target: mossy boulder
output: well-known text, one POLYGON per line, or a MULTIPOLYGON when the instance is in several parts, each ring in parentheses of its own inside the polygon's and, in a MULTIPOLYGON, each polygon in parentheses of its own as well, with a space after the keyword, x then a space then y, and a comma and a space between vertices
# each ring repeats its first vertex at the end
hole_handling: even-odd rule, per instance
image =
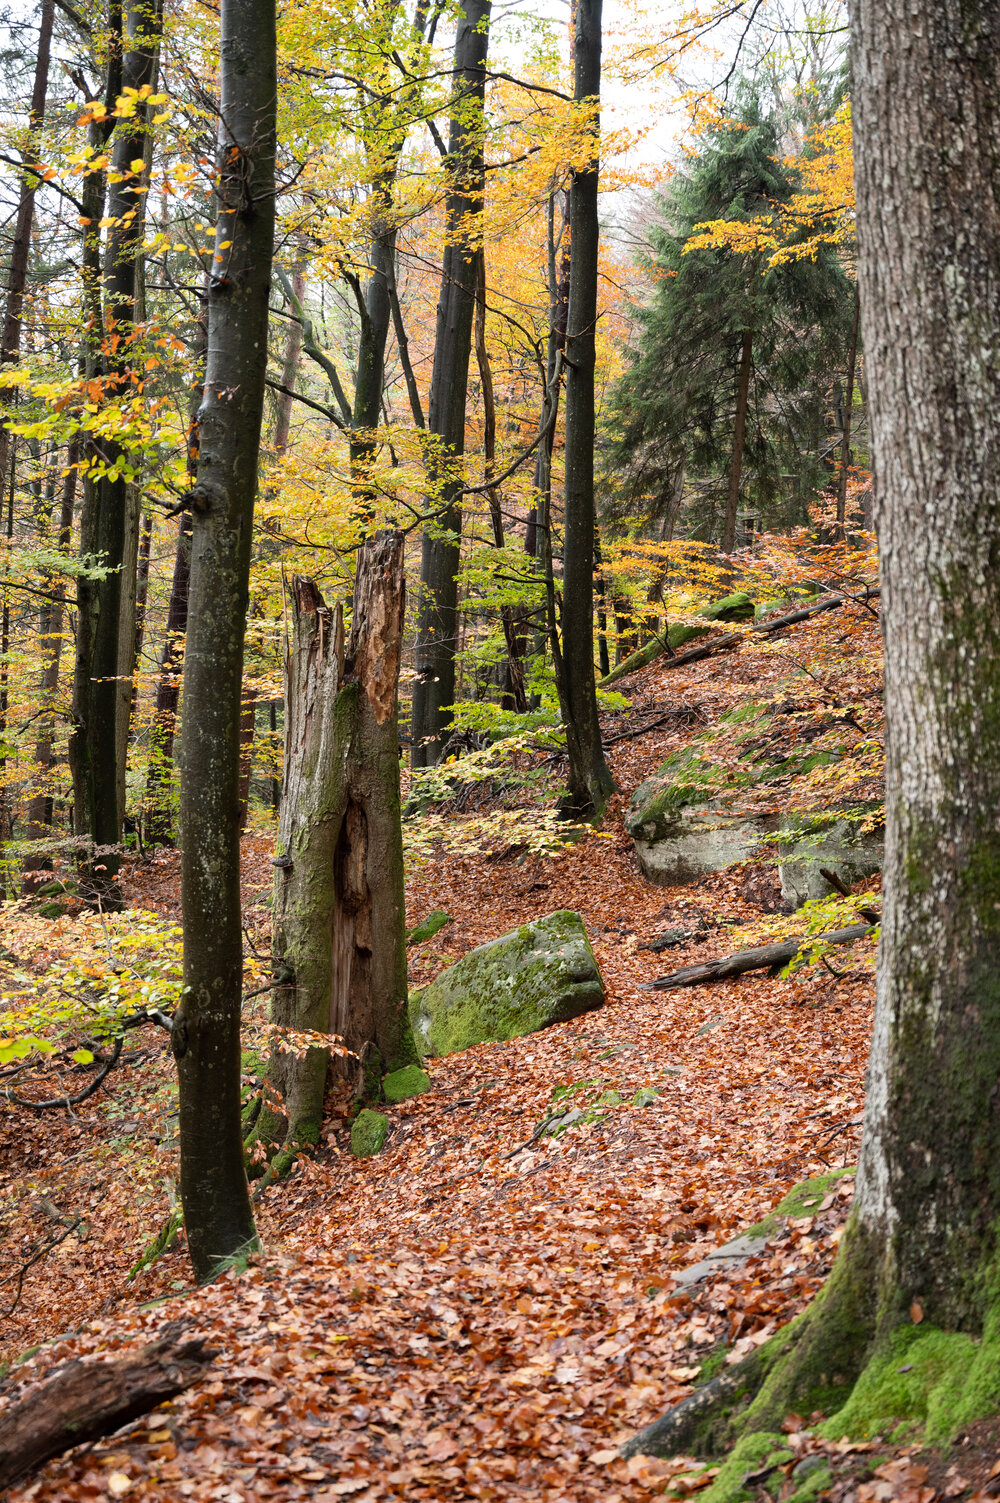
POLYGON ((408 933, 407 940, 407 948, 423 943, 432 938, 447 925, 453 922, 452 917, 442 910, 434 910, 429 914, 408 933))
POLYGON ((880 804, 867 803, 856 807, 825 811, 799 812, 791 811, 781 817, 778 838, 778 857, 782 896, 795 909, 808 901, 831 896, 831 886, 823 874, 823 868, 832 872, 848 885, 875 875, 881 870, 884 851, 884 828, 880 804))
POLYGON ((580 915, 562 909, 474 950, 409 999, 410 1018, 418 1047, 428 1057, 447 1055, 486 1041, 503 1041, 529 1034, 550 1024, 565 1021, 603 1005, 605 989, 580 915))
POLYGON ((354 1120, 351 1130, 351 1152, 356 1157, 362 1158, 377 1154, 385 1143, 389 1129, 389 1119, 382 1113, 366 1108, 362 1110, 354 1120))
POLYGON ((431 1081, 426 1072, 416 1065, 410 1065, 390 1073, 383 1078, 382 1085, 383 1094, 386 1102, 393 1104, 431 1090, 431 1081))

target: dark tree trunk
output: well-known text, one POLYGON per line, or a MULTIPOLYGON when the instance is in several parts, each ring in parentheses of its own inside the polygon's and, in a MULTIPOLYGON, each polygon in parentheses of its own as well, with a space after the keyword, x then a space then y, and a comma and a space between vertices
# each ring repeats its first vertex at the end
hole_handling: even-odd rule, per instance
POLYGON ((184 512, 179 523, 165 637, 156 691, 154 719, 150 739, 150 754, 146 796, 145 840, 148 845, 169 845, 173 841, 170 792, 175 731, 180 695, 184 641, 187 627, 192 523, 191 513, 184 512))
MULTIPOLYGON (((132 617, 140 501, 120 470, 125 453, 113 439, 102 439, 95 454, 110 470, 99 479, 87 479, 80 547, 96 556, 106 572, 102 578, 81 582, 74 701, 73 771, 76 831, 92 840, 96 857, 85 867, 86 891, 105 906, 120 903, 116 880, 121 829, 123 777, 120 764, 127 738, 120 733, 128 708, 121 683, 123 603, 129 604, 126 657, 135 638, 132 617), (125 565, 130 559, 133 573, 125 580, 125 565)), ((110 224, 103 280, 103 307, 97 286, 92 289, 93 309, 102 337, 106 397, 119 400, 127 398, 144 216, 144 170, 132 169, 131 162, 145 159, 149 109, 138 103, 134 115, 118 121, 108 179, 107 214, 110 224)), ((120 87, 138 90, 152 82, 155 65, 159 14, 154 0, 134 0, 127 9, 120 87)), ((86 275, 96 278, 100 248, 89 244, 86 275)))
POLYGON ((221 12, 221 129, 215 257, 208 299, 208 346, 196 482, 189 496, 193 519, 181 766, 181 867, 184 939, 184 995, 172 1036, 180 1083, 181 1190, 189 1248, 198 1280, 208 1279, 223 1261, 256 1241, 244 1166, 240 1098, 240 1023, 243 962, 241 920, 238 786, 240 706, 253 520, 266 375, 268 316, 275 214, 276 30, 274 0, 223 0, 221 12))
POLYGON ((253 688, 244 688, 240 717, 240 745, 238 795, 239 813, 239 830, 245 831, 249 815, 249 801, 256 723, 257 691, 253 688))
POLYGON ((860 290, 872 420, 884 634, 887 776, 884 899, 873 1036, 854 1209, 822 1297, 759 1354, 756 1381, 769 1374, 740 1428, 768 1432, 819 1393, 826 1409, 837 1409, 870 1359, 874 1364, 857 1399, 871 1431, 887 1433, 898 1416, 896 1371, 912 1372, 918 1388, 903 1415, 937 1416, 941 1441, 997 1407, 998 1333, 997 1229, 1000 1224, 1000 970, 1000 828, 1000 452, 994 440, 1000 406, 1000 302, 995 291, 1000 252, 1000 6, 956 0, 856 0, 851 16, 860 290))
POLYGON ((594 108, 592 161, 585 170, 574 171, 570 193, 571 268, 567 334, 565 506, 561 673, 557 681, 569 757, 568 793, 564 803, 565 813, 586 818, 601 813, 614 784, 605 761, 598 719, 595 680, 593 598, 595 515, 594 509, 595 361, 599 243, 598 188, 599 160, 599 127, 597 115, 601 82, 602 0, 577 0, 575 34, 575 99, 594 108))
POLYGON ((731 553, 735 547, 737 518, 741 485, 752 362, 753 338, 751 330, 746 329, 742 337, 740 364, 737 380, 735 416, 726 509, 721 546, 723 553, 731 553))
POLYGON ((851 461, 851 437, 854 393, 860 314, 860 293, 856 288, 852 329, 849 348, 845 403, 844 407, 837 498, 837 521, 842 531, 846 523, 846 505, 848 472, 851 461))
MULTIPOLYGON (((286 693, 284 781, 274 893, 275 978, 285 983, 274 994, 272 1020, 278 1029, 337 1035, 354 1054, 362 1096, 377 1097, 382 1073, 417 1059, 408 1020, 397 714, 397 690, 405 607, 403 534, 383 531, 366 542, 359 556, 350 636, 345 648, 341 611, 330 612, 312 580, 295 580, 294 642, 286 693)), ((268 1085, 283 1103, 283 1111, 265 1103, 254 1135, 272 1157, 273 1175, 287 1167, 296 1152, 318 1143, 329 1049, 318 1042, 301 1055, 273 1048, 268 1073, 268 1085)))
POLYGON ((490 0, 464 0, 455 41, 453 98, 448 157, 449 189, 445 205, 446 243, 438 308, 434 357, 428 414, 428 505, 436 516, 423 530, 420 593, 417 605, 416 675, 412 709, 412 763, 415 768, 436 764, 445 741, 455 690, 455 663, 458 629, 458 577, 462 521, 462 481, 456 470, 464 452, 468 376, 475 306, 476 249, 470 223, 481 214, 485 183, 482 112, 485 90, 490 0))
MULTIPOLYGON (((54 761, 55 703, 58 689, 65 620, 65 602, 66 588, 62 578, 57 577, 51 580, 51 599, 44 611, 44 627, 40 637, 42 668, 39 686, 42 705, 47 711, 39 718, 35 749, 35 763, 41 788, 29 799, 26 812, 25 839, 41 839, 51 834, 53 811, 53 796, 47 784, 54 761)), ((70 551, 80 449, 78 438, 74 437, 68 446, 59 520, 59 547, 66 555, 70 551)), ((25 862, 26 870, 37 869, 43 863, 41 858, 29 858, 25 862)))

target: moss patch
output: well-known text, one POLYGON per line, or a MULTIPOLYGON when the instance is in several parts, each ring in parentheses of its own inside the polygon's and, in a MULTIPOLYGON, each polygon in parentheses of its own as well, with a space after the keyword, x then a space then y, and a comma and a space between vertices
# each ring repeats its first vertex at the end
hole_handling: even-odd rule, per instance
POLYGON ((809 1179, 794 1186, 768 1215, 755 1225, 748 1228, 745 1234, 752 1237, 771 1237, 775 1235, 785 1218, 803 1218, 815 1213, 822 1200, 844 1176, 854 1174, 857 1170, 852 1166, 809 1179))
POLYGON ((423 943, 432 938, 447 925, 453 922, 452 917, 442 910, 434 910, 412 929, 407 936, 407 948, 423 943))
POLYGON ((384 1115, 367 1108, 361 1111, 355 1119, 351 1129, 351 1149, 353 1156, 361 1158, 377 1154, 384 1144, 389 1130, 389 1119, 384 1115))
POLYGON ((739 1441, 730 1453, 710 1487, 698 1495, 703 1503, 742 1503, 756 1496, 757 1489, 744 1483, 743 1479, 749 1473, 758 1472, 766 1465, 778 1466, 792 1459, 793 1454, 788 1448, 782 1435, 774 1433, 763 1433, 747 1436, 739 1441))
POLYGON ((1000 1311, 992 1315, 982 1340, 921 1325, 897 1329, 882 1351, 876 1354, 864 1369, 844 1406, 821 1428, 822 1435, 836 1439, 846 1436, 863 1440, 880 1433, 895 1442, 919 1437, 929 1444, 946 1443, 975 1421, 1000 1411, 1000 1311))
POLYGON ((431 1089, 431 1080, 424 1070, 415 1065, 410 1065, 386 1075, 381 1083, 385 1100, 391 1104, 425 1093, 431 1089))

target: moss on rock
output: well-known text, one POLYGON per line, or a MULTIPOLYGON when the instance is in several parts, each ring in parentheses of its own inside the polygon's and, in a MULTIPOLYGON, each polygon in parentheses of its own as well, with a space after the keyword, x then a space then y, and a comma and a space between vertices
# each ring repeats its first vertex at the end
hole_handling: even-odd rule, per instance
POLYGON ((416 1065, 410 1065, 384 1076, 382 1083, 384 1099, 391 1104, 425 1093, 431 1089, 431 1081, 426 1072, 416 1065))
POLYGON ((423 943, 432 938, 447 925, 453 922, 452 917, 442 910, 434 910, 419 923, 411 929, 407 937, 407 948, 423 943))
POLYGON ((784 1218, 803 1218, 815 1213, 819 1203, 837 1184, 843 1177, 857 1173, 855 1167, 851 1166, 806 1180, 794 1186, 771 1212, 758 1223, 747 1229, 746 1235, 753 1237, 772 1237, 779 1229, 784 1218))
POLYGON ((562 909, 470 952, 458 963, 442 972, 427 988, 410 995, 410 1017, 418 1047, 429 1057, 449 1054, 486 1041, 503 1041, 528 1034, 553 1023, 567 1020, 604 1005, 604 988, 580 915, 562 909))
POLYGON ((744 1503, 756 1496, 757 1489, 745 1483, 743 1479, 769 1465, 777 1467, 792 1459, 793 1454, 788 1447, 783 1435, 776 1433, 761 1433, 744 1437, 733 1448, 710 1487, 698 1495, 703 1503, 744 1503))
POLYGON ((365 1108, 356 1117, 351 1129, 351 1150, 353 1155, 360 1158, 376 1155, 385 1143, 389 1129, 389 1120, 384 1114, 365 1108))

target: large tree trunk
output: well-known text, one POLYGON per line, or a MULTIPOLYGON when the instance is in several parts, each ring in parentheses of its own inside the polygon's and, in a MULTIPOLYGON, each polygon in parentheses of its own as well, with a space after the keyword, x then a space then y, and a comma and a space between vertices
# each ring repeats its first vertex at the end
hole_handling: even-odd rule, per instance
MULTIPOLYGON (((401 532, 382 532, 367 541, 359 555, 350 636, 345 648, 341 611, 330 612, 312 580, 296 579, 293 652, 287 670, 284 776, 274 894, 275 976, 282 984, 273 997, 272 1020, 277 1029, 337 1035, 360 1063, 360 1094, 377 1096, 382 1073, 417 1059, 408 1020, 397 714, 397 688, 405 608, 404 541, 401 532)), ((271 1173, 281 1172, 298 1151, 318 1143, 329 1048, 316 1042, 303 1053, 272 1048, 267 1085, 285 1105, 264 1105, 255 1135, 274 1158, 271 1173)))
MULTIPOLYGON (((929 1389, 940 1373, 939 1424, 954 1431, 999 1406, 997 1229, 1000 1224, 1000 970, 1000 828, 1000 451, 995 441, 1000 397, 1000 97, 997 41, 1000 5, 961 0, 857 0, 851 13, 861 307, 870 381, 884 632, 887 775, 884 899, 873 1038, 854 1208, 835 1267, 819 1300, 760 1357, 755 1381, 770 1372, 741 1428, 774 1430, 792 1409, 837 1408, 868 1361, 882 1357, 891 1384, 901 1370, 929 1389)), ((889 1395, 885 1411, 866 1409, 873 1428, 900 1413, 889 1395)))
POLYGON ((736 404, 726 509, 721 546, 723 553, 731 553, 735 548, 737 517, 741 485, 752 362, 753 336, 748 328, 742 335, 740 364, 736 389, 736 404))
POLYGON ((188 1243, 198 1280, 210 1278, 221 1262, 256 1241, 243 1160, 240 1091, 240 1020, 243 971, 238 813, 239 727, 253 519, 266 376, 268 315, 275 214, 276 28, 274 0, 223 0, 221 12, 221 76, 218 204, 213 272, 208 297, 208 351, 200 421, 197 481, 188 498, 194 512, 182 730, 181 861, 184 942, 184 995, 172 1036, 180 1083, 181 1190, 188 1243))
POLYGON ((570 193, 571 265, 567 336, 565 503, 561 670, 557 675, 569 761, 566 813, 584 817, 600 814, 614 785, 603 755, 595 688, 593 596, 595 518, 594 514, 595 360, 599 244, 598 189, 599 159, 599 126, 596 114, 601 82, 602 0, 577 0, 575 34, 575 99, 593 108, 593 158, 585 170, 574 171, 570 193))
POLYGON ((464 0, 455 42, 453 103, 448 154, 449 189, 445 205, 446 237, 428 414, 428 504, 436 516, 423 530, 420 593, 417 605, 416 677, 412 705, 412 765, 417 768, 435 764, 441 755, 455 697, 455 660, 458 631, 458 577, 462 521, 462 480, 455 470, 464 452, 468 376, 475 306, 476 256, 475 223, 482 210, 485 178, 482 117, 491 0, 464 0))

